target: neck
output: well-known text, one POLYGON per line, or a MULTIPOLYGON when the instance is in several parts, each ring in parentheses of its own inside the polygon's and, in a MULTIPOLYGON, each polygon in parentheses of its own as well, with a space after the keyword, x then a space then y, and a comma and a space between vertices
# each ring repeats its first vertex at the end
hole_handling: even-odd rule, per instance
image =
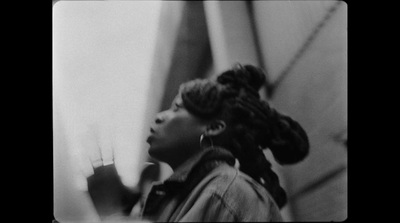
POLYGON ((185 158, 179 161, 171 163, 168 165, 172 168, 173 172, 176 172, 181 166, 185 166, 192 162, 197 162, 197 158, 196 157, 207 150, 211 149, 211 147, 205 147, 196 151, 190 155, 189 156, 185 156, 185 158))

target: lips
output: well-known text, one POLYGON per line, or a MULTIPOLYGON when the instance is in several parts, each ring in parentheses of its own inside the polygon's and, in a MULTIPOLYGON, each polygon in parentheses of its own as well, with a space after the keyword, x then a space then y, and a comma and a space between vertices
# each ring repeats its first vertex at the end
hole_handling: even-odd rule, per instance
POLYGON ((151 142, 153 139, 153 135, 152 135, 148 136, 148 137, 146 141, 147 143, 151 143, 151 142))

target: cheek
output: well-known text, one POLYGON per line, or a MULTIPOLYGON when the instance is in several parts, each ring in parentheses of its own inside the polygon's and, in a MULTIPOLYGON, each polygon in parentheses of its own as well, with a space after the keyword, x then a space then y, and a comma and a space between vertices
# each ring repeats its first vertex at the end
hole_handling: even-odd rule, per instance
POLYGON ((178 138, 187 137, 194 133, 198 124, 193 120, 185 116, 181 116, 183 117, 178 117, 174 118, 168 122, 169 123, 164 126, 164 133, 167 135, 173 136, 174 138, 178 138))
POLYGON ((166 126, 165 130, 166 142, 171 146, 181 147, 184 146, 190 146, 194 140, 197 136, 196 128, 195 123, 188 122, 185 120, 176 120, 175 122, 171 122, 171 125, 166 126))
POLYGON ((157 134, 154 141, 152 141, 149 152, 153 153, 153 155, 168 155, 175 152, 177 148, 187 136, 184 134, 188 133, 187 127, 185 126, 183 122, 178 119, 173 119, 163 125, 158 129, 157 134))
POLYGON ((151 145, 149 150, 149 154, 153 157, 163 161, 170 159, 174 159, 175 156, 188 156, 198 149, 200 137, 202 130, 201 124, 200 124, 195 120, 184 113, 181 113, 177 116, 173 117, 166 122, 162 124, 161 128, 158 131, 158 135, 151 145))

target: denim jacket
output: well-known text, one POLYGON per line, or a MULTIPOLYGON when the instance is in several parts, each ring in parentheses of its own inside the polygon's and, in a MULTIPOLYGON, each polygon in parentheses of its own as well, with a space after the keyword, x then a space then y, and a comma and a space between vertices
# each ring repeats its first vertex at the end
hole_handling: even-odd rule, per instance
POLYGON ((166 180, 162 183, 157 183, 153 185, 147 198, 142 213, 142 218, 145 220, 167 222, 233 222, 260 221, 264 222, 273 221, 283 221, 278 207, 272 197, 266 189, 253 179, 240 171, 234 167, 235 159, 231 153, 226 149, 213 147, 206 149, 185 162, 166 180))

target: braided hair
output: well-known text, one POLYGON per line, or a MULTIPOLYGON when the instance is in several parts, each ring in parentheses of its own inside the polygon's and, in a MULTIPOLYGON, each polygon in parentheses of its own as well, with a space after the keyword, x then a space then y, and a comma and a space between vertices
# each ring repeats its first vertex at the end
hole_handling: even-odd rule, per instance
POLYGON ((238 160, 240 165, 240 170, 253 178, 268 190, 281 209, 287 203, 286 193, 280 185, 277 174, 271 169, 271 164, 264 155, 263 150, 270 149, 276 161, 281 165, 298 163, 308 155, 309 147, 308 137, 301 126, 291 118, 278 112, 265 101, 260 99, 258 92, 265 81, 265 74, 260 68, 250 65, 243 65, 237 64, 231 69, 226 71, 219 75, 216 81, 197 79, 181 85, 180 91, 183 102, 188 111, 199 117, 207 119, 220 119, 226 121, 227 129, 220 135, 213 139, 214 143, 229 149, 238 160))

